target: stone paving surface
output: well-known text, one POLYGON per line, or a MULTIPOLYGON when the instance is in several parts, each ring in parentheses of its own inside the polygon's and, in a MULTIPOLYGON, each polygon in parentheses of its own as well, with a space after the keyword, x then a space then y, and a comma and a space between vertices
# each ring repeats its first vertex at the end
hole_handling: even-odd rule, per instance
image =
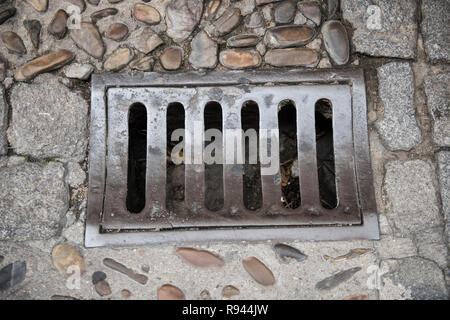
POLYGON ((70 1, 5 1, 0 3, 0 280, 0 299, 155 299, 160 298, 221 299, 448 299, 450 279, 448 254, 450 201, 450 116, 448 102, 449 0, 396 1, 380 0, 336 0, 318 1, 232 0, 70 1), (360 66, 365 71, 368 102, 368 116, 372 163, 381 237, 380 241, 293 242, 281 247, 273 242, 185 243, 152 246, 85 249, 83 244, 87 199, 90 74, 111 70, 115 72, 253 69, 277 69, 285 66, 305 69, 360 66), (78 10, 81 15, 81 29, 72 29, 73 15, 78 10), (82 10, 69 6, 80 4, 82 10))

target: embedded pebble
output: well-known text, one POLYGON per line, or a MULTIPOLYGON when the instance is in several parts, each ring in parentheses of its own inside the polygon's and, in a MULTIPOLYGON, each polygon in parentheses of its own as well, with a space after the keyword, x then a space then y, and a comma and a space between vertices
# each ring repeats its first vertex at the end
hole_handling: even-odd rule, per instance
POLYGON ((273 66, 279 67, 296 66, 313 66, 317 63, 319 58, 319 54, 314 50, 307 48, 290 48, 286 49, 273 49, 266 52, 265 57, 265 62, 273 66))
MULTIPOLYGON (((67 78, 83 80, 87 80, 90 76, 94 70, 93 66, 89 64, 85 64, 76 63, 69 65, 64 71, 67 78)), ((83 180, 84 182, 84 177, 83 180)), ((79 182, 78 185, 80 184, 79 182)))
POLYGON ((153 68, 154 62, 155 62, 153 58, 149 56, 145 56, 145 57, 138 59, 133 60, 129 65, 131 69, 142 71, 149 71, 153 68))
POLYGON ((355 268, 348 269, 337 273, 318 282, 315 287, 319 290, 329 290, 334 288, 353 277, 353 275, 360 271, 363 268, 359 267, 353 267, 355 268))
POLYGON ((8 8, 2 9, 0 9, 0 25, 7 21, 10 18, 15 15, 16 11, 17 11, 16 8, 12 7, 8 8))
POLYGON ((264 22, 263 20, 263 16, 258 12, 256 11, 246 18, 246 21, 245 26, 252 29, 262 27, 264 22))
POLYGON ((227 41, 227 46, 230 47, 248 47, 255 46, 259 41, 260 40, 258 36, 251 34, 240 34, 242 35, 237 35, 229 38, 227 41))
POLYGON ((96 26, 90 22, 81 22, 81 28, 75 29, 70 30, 70 36, 77 46, 92 56, 98 59, 102 59, 106 49, 101 36, 96 26))
POLYGON ((347 33, 345 28, 342 23, 336 20, 332 20, 324 23, 321 29, 323 37, 325 48, 333 62, 338 65, 343 65, 347 63, 349 59, 350 53, 350 46, 347 33))
POLYGON ((29 80, 35 77, 39 74, 59 68, 70 62, 74 57, 73 53, 69 51, 65 50, 61 50, 56 52, 45 55, 35 59, 27 63, 17 71, 15 78, 18 81, 24 81, 29 80))
POLYGON ((272 272, 265 264, 255 257, 249 257, 242 260, 244 268, 251 276, 255 281, 264 286, 271 286, 275 284, 275 278, 272 272))
POLYGON ((206 289, 204 289, 200 294, 200 299, 203 300, 211 300, 211 296, 209 291, 206 289))
POLYGON ((49 33, 53 35, 58 39, 62 39, 66 35, 67 29, 66 24, 67 26, 68 15, 64 10, 60 9, 55 14, 50 24, 48 29, 49 33))
POLYGON ((162 39, 149 27, 146 27, 141 29, 138 33, 134 35, 135 39, 134 44, 135 49, 145 54, 148 54, 158 47, 164 43, 162 39))
POLYGON ((27 267, 26 262, 22 261, 18 261, 8 265, 4 267, 0 270, 0 291, 6 290, 19 284, 25 279, 26 275, 27 267))
POLYGON ((302 26, 289 25, 285 26, 281 26, 272 28, 267 31, 264 40, 265 44, 270 48, 281 48, 301 46, 305 45, 313 39, 315 35, 315 31, 311 28, 307 26, 302 26))
POLYGON ((105 280, 101 280, 95 284, 95 289, 97 293, 101 296, 106 296, 111 295, 112 292, 109 283, 105 280))
POLYGON ((237 288, 231 285, 228 285, 224 287, 222 291, 222 296, 225 298, 229 298, 233 296, 239 295, 240 294, 240 290, 237 288))
POLYGON ((130 278, 141 284, 145 285, 148 281, 148 277, 144 275, 136 273, 135 271, 114 260, 115 259, 108 258, 103 259, 103 264, 108 267, 114 270, 126 275, 130 278))
POLYGON ((101 271, 97 271, 92 274, 92 282, 94 285, 101 281, 105 280, 107 277, 105 273, 101 271))
POLYGON ((349 296, 348 296, 343 299, 344 300, 368 300, 368 298, 369 298, 367 294, 357 294, 349 296))
POLYGON ((167 34, 174 42, 181 42, 187 39, 200 21, 203 8, 203 0, 171 0, 167 7, 166 12, 167 34))
POLYGON ((106 33, 105 32, 105 37, 116 41, 120 41, 124 40, 127 36, 129 32, 128 26, 122 23, 114 23, 109 26, 109 27, 106 33))
POLYGON ((175 248, 175 254, 179 257, 186 263, 198 268, 205 269, 221 269, 225 264, 224 260, 213 253, 203 250, 198 250, 191 248, 175 248))
POLYGON ((125 47, 121 48, 119 48, 112 53, 109 57, 107 57, 104 63, 104 69, 108 71, 118 71, 122 69, 129 64, 130 61, 134 59, 134 55, 133 51, 129 48, 125 47))
POLYGON ((99 21, 99 20, 109 16, 115 15, 119 12, 118 9, 114 8, 106 8, 92 13, 90 17, 91 17, 92 22, 95 23, 99 21))
POLYGON ((132 295, 132 294, 129 290, 125 289, 122 289, 121 292, 122 297, 125 299, 130 299, 132 295))
POLYGON ((165 49, 160 57, 160 60, 162 65, 164 69, 169 70, 175 70, 179 69, 182 63, 183 54, 183 50, 180 47, 174 46, 165 49))
POLYGON ((219 37, 227 34, 231 32, 233 29, 237 27, 240 22, 241 18, 241 14, 239 9, 235 8, 236 9, 229 9, 222 14, 216 21, 214 27, 215 25, 215 31, 219 37))
POLYGON ((320 25, 321 21, 321 11, 320 4, 316 1, 303 1, 298 3, 298 7, 300 12, 308 19, 312 21, 316 25, 320 25))
POLYGON ((40 12, 44 12, 47 10, 48 4, 48 0, 24 0, 28 3, 36 10, 40 12))
POLYGON ((284 24, 292 22, 294 18, 296 11, 297 4, 296 1, 291 0, 287 0, 279 3, 275 6, 274 13, 274 18, 276 23, 284 24))
POLYGON ((39 48, 40 37, 41 29, 42 28, 41 23, 37 20, 24 20, 23 23, 24 26, 27 31, 31 41, 35 49, 39 48))
POLYGON ((210 38, 206 32, 202 30, 195 36, 191 42, 191 53, 189 57, 189 61, 195 69, 208 68, 214 68, 217 63, 218 46, 216 42, 210 38))
POLYGON ((1 33, 0 37, 8 50, 13 53, 19 54, 21 55, 26 53, 27 51, 25 46, 21 38, 14 32, 10 31, 6 31, 1 33))
POLYGON ((185 300, 185 296, 183 292, 178 288, 174 286, 169 284, 166 284, 157 289, 157 299, 160 300, 185 300))
POLYGON ((262 60, 260 55, 257 51, 253 50, 233 49, 228 49, 220 52, 219 60, 222 65, 230 69, 243 69, 256 67, 260 65, 262 60))
POLYGON ((279 256, 280 256, 283 261, 287 261, 289 260, 285 258, 292 258, 300 262, 305 261, 308 257, 307 255, 303 253, 299 250, 291 246, 285 244, 279 243, 274 246, 274 249, 279 256))

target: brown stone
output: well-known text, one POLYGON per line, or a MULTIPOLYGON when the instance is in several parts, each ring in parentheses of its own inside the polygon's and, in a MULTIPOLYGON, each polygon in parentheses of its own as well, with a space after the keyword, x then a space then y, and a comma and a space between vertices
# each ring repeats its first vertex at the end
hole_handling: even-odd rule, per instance
POLYGON ((208 251, 202 250, 198 250, 191 248, 175 248, 175 254, 181 258, 184 262, 189 264, 195 267, 205 269, 221 269, 225 264, 222 258, 219 257, 208 251))
POLYGON ((82 274, 87 270, 84 259, 78 250, 74 246, 67 244, 60 244, 55 247, 52 252, 52 256, 53 264, 58 271, 66 278, 70 276, 75 272, 75 268, 82 274))
POLYGON ((229 298, 233 296, 239 295, 240 294, 240 290, 237 288, 231 285, 228 285, 224 287, 222 291, 222 296, 225 298, 229 298))
POLYGON ((232 49, 228 49, 221 52, 219 58, 221 64, 226 67, 230 69, 242 69, 256 67, 261 64, 261 56, 257 51, 253 50, 232 49))
POLYGON ((115 15, 118 13, 118 9, 114 8, 104 8, 106 9, 99 10, 92 13, 90 17, 93 22, 94 23, 106 17, 110 16, 115 15))
POLYGON ((29 62, 19 69, 15 77, 16 81, 24 81, 29 80, 41 73, 51 71, 59 68, 70 62, 75 56, 69 51, 65 50, 61 50, 56 52, 45 55, 35 59, 29 62))
POLYGON ((325 48, 329 55, 332 61, 337 65, 343 65, 347 63, 349 59, 350 53, 350 46, 348 36, 345 28, 342 23, 336 20, 330 20, 323 24, 321 29, 323 37, 325 48))
POLYGON ((10 52, 20 54, 25 54, 27 51, 25 46, 21 38, 14 32, 10 31, 6 31, 0 34, 2 35, 0 36, 6 47, 10 52))
POLYGON ((24 0, 28 3, 33 6, 34 9, 40 12, 44 12, 47 10, 48 4, 48 0, 24 0))
POLYGON ((104 260, 103 258, 103 264, 108 267, 114 270, 126 275, 135 281, 141 284, 145 285, 148 281, 148 277, 144 275, 136 273, 135 271, 114 260, 114 259, 109 258, 105 258, 104 260))
POLYGON ((268 51, 265 55, 265 62, 273 66, 281 67, 292 66, 313 66, 318 62, 319 58, 319 54, 314 50, 307 48, 290 48, 286 49, 273 49, 268 51))
POLYGON ((107 33, 106 31, 105 36, 105 37, 116 41, 120 41, 124 40, 127 36, 129 32, 128 26, 122 23, 114 23, 109 26, 107 33))
POLYGON ((109 284, 106 280, 102 280, 95 284, 95 289, 97 293, 101 296, 107 296, 111 294, 112 292, 109 284))
POLYGON ((301 46, 305 45, 313 39, 315 35, 315 31, 310 27, 306 26, 286 25, 288 26, 281 26, 272 28, 267 31, 264 38, 265 44, 270 48, 281 48, 301 46))
POLYGON ((129 63, 132 59, 133 61, 134 55, 133 51, 129 48, 125 47, 116 49, 105 61, 104 64, 104 69, 108 71, 117 71, 122 69, 129 64, 129 63))
POLYGON ((258 36, 251 34, 240 34, 242 35, 237 35, 229 38, 227 41, 227 46, 230 47, 248 47, 255 46, 259 41, 260 40, 258 36))
POLYGON ((183 292, 178 288, 174 286, 169 284, 166 284, 157 289, 157 299, 160 300, 185 300, 185 296, 183 292))
POLYGON ((123 289, 122 291, 121 289, 121 294, 124 299, 130 299, 132 295, 132 294, 129 290, 125 289, 123 289))
POLYGON ((298 7, 300 11, 305 17, 313 22, 317 25, 320 25, 321 21, 321 13, 320 4, 316 1, 303 1, 298 3, 298 7))
POLYGON ((251 275, 254 280, 264 286, 270 286, 275 284, 275 279, 273 274, 270 269, 267 268, 260 260, 255 257, 249 257, 244 259, 243 259, 242 263, 246 271, 251 275))
POLYGON ((41 23, 37 20, 25 20, 24 19, 23 24, 27 31, 31 41, 35 49, 38 49, 39 47, 40 36, 41 28, 42 28, 41 23))
POLYGON ((133 15, 138 21, 143 22, 147 24, 156 24, 160 22, 161 18, 159 11, 154 8, 151 6, 139 3, 138 3, 134 5, 133 11, 133 15))
POLYGON ((174 46, 165 49, 160 57, 160 60, 162 65, 164 69, 169 70, 175 70, 179 69, 182 63, 183 54, 183 50, 180 47, 174 46))
POLYGON ((356 294, 354 295, 348 296, 343 299, 345 300, 368 300, 368 295, 366 294, 356 294))
POLYGON ((68 15, 64 10, 60 9, 55 14, 48 28, 49 33, 53 35, 58 39, 63 39, 67 31, 67 26, 66 28, 67 23, 68 15))
POLYGON ((101 36, 96 26, 90 22, 81 22, 81 29, 74 29, 70 31, 70 36, 75 43, 82 49, 92 56, 98 59, 102 59, 105 51, 105 47, 101 36))

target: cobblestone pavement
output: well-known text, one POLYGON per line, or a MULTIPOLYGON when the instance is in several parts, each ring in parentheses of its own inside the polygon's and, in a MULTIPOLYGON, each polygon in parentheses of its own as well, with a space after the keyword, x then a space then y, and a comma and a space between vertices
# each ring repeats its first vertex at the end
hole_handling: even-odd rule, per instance
POLYGON ((0 299, 145 299, 168 298, 209 299, 447 299, 450 280, 448 253, 450 201, 450 175, 449 40, 450 0, 334 0, 312 1, 280 0, 152 0, 148 1, 108 0, 0 0, 0 299), (90 78, 92 72, 115 71, 119 72, 208 70, 297 68, 338 68, 343 67, 363 67, 366 78, 370 145, 381 237, 380 241, 291 242, 288 247, 276 246, 272 242, 179 244, 197 249, 179 249, 174 245, 85 249, 83 243, 87 196, 87 178, 90 78), (282 258, 287 252, 295 258, 282 258))

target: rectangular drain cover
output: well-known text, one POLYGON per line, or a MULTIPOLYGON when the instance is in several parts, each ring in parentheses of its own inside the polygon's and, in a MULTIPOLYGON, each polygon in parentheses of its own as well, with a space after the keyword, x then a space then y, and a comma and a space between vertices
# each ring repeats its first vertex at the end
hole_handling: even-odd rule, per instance
POLYGON ((365 86, 362 70, 293 71, 245 71, 198 73, 95 74, 92 79, 88 212, 85 239, 86 247, 222 240, 317 240, 378 239, 379 235, 372 178, 367 127, 365 86), (184 188, 182 192, 181 209, 169 209, 167 198, 173 196, 171 188, 167 193, 168 166, 168 109, 175 104, 182 107, 174 114, 180 118, 184 110, 184 136, 183 160, 184 188), (239 154, 245 158, 245 141, 242 136, 232 134, 244 132, 243 106, 250 102, 257 108, 250 115, 256 114, 257 149, 258 169, 259 183, 254 195, 245 198, 251 202, 259 195, 261 202, 257 209, 244 205, 244 191, 249 181, 242 178, 245 166, 239 160, 239 154), (291 122, 297 147, 293 147, 298 163, 288 169, 296 172, 298 192, 281 190, 295 185, 294 180, 284 181, 284 167, 280 169, 280 150, 284 149, 280 133, 284 129, 279 122, 282 117, 291 122), (321 162, 319 155, 323 150, 318 143, 321 134, 317 111, 317 101, 326 101, 331 107, 328 117, 331 130, 331 160, 321 162), (215 126, 223 135, 214 156, 223 157, 223 163, 218 166, 204 163, 205 129, 215 126), (335 203, 322 199, 323 188, 324 170, 330 167, 335 203), (211 122, 205 110, 212 104, 219 107, 219 120, 211 122), (285 104, 294 105, 294 114, 279 115, 285 104), (213 209, 204 203, 211 193, 218 208, 213 209), (220 186, 208 184, 206 176, 221 182, 220 186), (141 106, 141 114, 130 115, 135 106, 141 106), (222 198, 214 199, 214 193, 222 193, 222 198), (142 127, 131 127, 132 120, 142 127), (141 167, 141 178, 136 174, 141 167), (134 151, 134 146, 143 152, 134 151))

